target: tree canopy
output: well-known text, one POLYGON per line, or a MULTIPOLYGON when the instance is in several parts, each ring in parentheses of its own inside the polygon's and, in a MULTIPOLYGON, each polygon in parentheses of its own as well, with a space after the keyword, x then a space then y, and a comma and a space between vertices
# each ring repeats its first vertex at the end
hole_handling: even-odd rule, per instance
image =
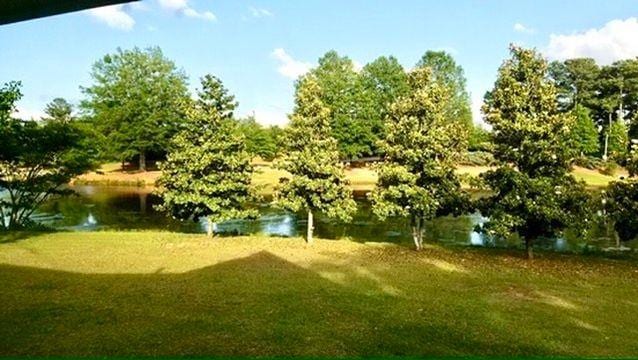
POLYGON ((466 80, 463 69, 454 59, 450 54, 444 51, 434 51, 430 50, 424 54, 417 64, 417 67, 427 67, 431 69, 432 73, 432 80, 446 88, 450 98, 445 109, 445 115, 448 121, 456 121, 463 124, 468 133, 473 129, 473 123, 470 102, 470 98, 466 88, 466 80))
POLYGON ((575 120, 570 114, 559 111, 556 99, 557 92, 553 83, 547 79, 547 62, 535 51, 512 46, 510 59, 506 60, 500 68, 494 87, 486 96, 483 112, 486 120, 493 128, 495 147, 494 156, 501 166, 480 175, 493 195, 480 199, 477 205, 482 214, 490 219, 479 229, 493 236, 506 237, 515 232, 523 239, 530 258, 532 257, 532 242, 540 236, 555 236, 569 225, 586 224, 589 217, 589 199, 582 183, 577 182, 568 172, 572 151, 567 144, 575 120))
POLYGON ((243 138, 236 129, 237 124, 232 118, 232 114, 237 104, 224 87, 220 80, 215 77, 208 75, 202 78, 198 99, 184 110, 186 117, 182 128, 172 140, 166 161, 161 164, 162 175, 158 180, 159 192, 164 202, 158 207, 179 219, 192 219, 207 218, 209 235, 213 232, 215 223, 226 220, 256 216, 255 210, 249 208, 250 202, 255 199, 251 184, 252 167, 250 154, 246 150, 243 138))
POLYGON ((385 156, 378 168, 379 180, 375 189, 370 195, 374 213, 381 218, 392 216, 410 217, 414 241, 417 250, 422 249, 424 228, 424 221, 440 216, 451 214, 458 214, 467 209, 466 205, 468 201, 454 172, 456 162, 467 147, 467 134, 460 122, 449 121, 447 114, 450 88, 435 80, 429 68, 418 68, 409 74, 408 81, 410 88, 407 94, 397 99, 390 109, 389 115, 386 119, 386 138, 380 143, 385 156))
POLYGON ((173 62, 166 58, 158 47, 144 50, 137 48, 130 50, 118 49, 115 53, 106 55, 94 64, 91 73, 93 85, 82 89, 87 98, 81 104, 83 109, 90 115, 96 126, 106 136, 108 147, 107 152, 123 161, 139 156, 139 166, 144 171, 146 166, 146 155, 150 153, 161 154, 165 152, 171 138, 176 132, 184 118, 183 103, 189 101, 185 74, 178 70, 173 62))
POLYGON ((306 211, 308 215, 307 242, 312 243, 313 227, 313 213, 318 212, 325 213, 328 217, 348 221, 356 208, 349 185, 346 179, 340 159, 337 140, 333 137, 330 125, 330 109, 323 101, 322 90, 318 77, 311 73, 300 79, 297 85, 294 111, 290 118, 290 123, 284 132, 283 157, 277 162, 277 167, 290 173, 290 178, 282 178, 275 192, 275 203, 284 208, 293 211, 306 211))
POLYGON ((7 196, 0 197, 0 229, 14 229, 29 225, 31 216, 45 200, 54 195, 70 194, 72 191, 63 187, 73 178, 92 168, 92 151, 84 146, 84 133, 68 122, 48 122, 24 121, 11 118, 11 113, 15 108, 15 103, 21 98, 20 83, 14 82, 4 85, 0 90, 0 191, 6 191, 7 196))

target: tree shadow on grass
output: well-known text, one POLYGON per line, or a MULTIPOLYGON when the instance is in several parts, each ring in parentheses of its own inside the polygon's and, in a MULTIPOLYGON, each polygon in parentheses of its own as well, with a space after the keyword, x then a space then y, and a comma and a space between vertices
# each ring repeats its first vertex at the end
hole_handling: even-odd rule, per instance
POLYGON ((47 229, 41 229, 43 230, 31 231, 26 230, 24 231, 0 231, 0 244, 6 244, 19 242, 21 240, 25 240, 32 237, 49 233, 57 232, 58 231, 47 229))
POLYGON ((340 265, 317 263, 302 267, 262 250, 250 256, 179 274, 165 274, 161 269, 151 274, 85 274, 0 264, 0 324, 0 355, 58 355, 77 356, 100 355, 288 355, 322 356, 355 355, 430 355, 505 354, 544 355, 562 353, 554 348, 519 335, 494 319, 495 313, 479 298, 454 301, 455 296, 467 296, 471 291, 464 291, 458 284, 477 287, 477 277, 440 267, 443 262, 423 263, 423 269, 434 267, 422 277, 403 279, 394 278, 387 268, 372 268, 369 272, 359 265, 367 255, 345 261, 340 265), (412 281, 428 281, 428 276, 433 285, 416 287, 421 293, 415 295, 412 281))

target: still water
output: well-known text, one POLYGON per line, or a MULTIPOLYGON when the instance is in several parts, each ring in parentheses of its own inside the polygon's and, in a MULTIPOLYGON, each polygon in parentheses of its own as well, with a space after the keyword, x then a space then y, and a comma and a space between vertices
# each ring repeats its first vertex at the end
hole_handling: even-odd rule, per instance
MULTIPOLYGON (((41 208, 36 220, 56 228, 79 231, 118 230, 162 230, 180 232, 206 232, 206 222, 184 221, 174 220, 155 210, 153 206, 159 202, 159 198, 145 189, 132 187, 76 186, 77 196, 52 199, 41 208)), ((380 221, 372 214, 369 203, 363 198, 358 200, 359 209, 351 223, 345 224, 333 221, 320 215, 316 216, 315 233, 317 237, 328 239, 347 239, 360 242, 391 242, 411 245, 409 222, 405 219, 398 218, 380 221)), ((474 231, 474 226, 486 220, 478 214, 458 217, 443 217, 426 223, 426 241, 461 246, 519 247, 521 242, 514 238, 496 241, 474 231)), ((221 234, 258 234, 268 236, 281 236, 288 237, 301 236, 305 234, 306 223, 304 214, 289 213, 266 204, 260 205, 260 216, 257 220, 229 221, 216 225, 215 232, 221 234)), ((564 237, 556 239, 545 239, 538 242, 535 246, 558 251, 581 252, 586 248, 603 249, 615 246, 614 234, 608 229, 599 226, 585 238, 575 236, 569 230, 564 237)), ((638 250, 638 241, 623 244, 622 246, 638 250)))

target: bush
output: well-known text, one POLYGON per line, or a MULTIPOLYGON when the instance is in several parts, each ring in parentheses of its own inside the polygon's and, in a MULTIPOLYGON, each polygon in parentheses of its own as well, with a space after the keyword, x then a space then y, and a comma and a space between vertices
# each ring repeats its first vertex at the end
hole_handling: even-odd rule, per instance
POLYGON ((573 160, 572 164, 578 166, 593 170, 598 169, 600 169, 604 167, 605 163, 603 160, 597 157, 589 156, 579 156, 573 160))
POLYGON ((638 182, 634 181, 626 182, 614 182, 610 184, 605 195, 605 199, 604 208, 608 218, 612 223, 621 241, 628 241, 634 239, 638 236, 638 217, 635 216, 638 212, 638 182))
POLYGON ((492 153, 484 151, 474 151, 472 152, 467 152, 463 158, 460 163, 461 165, 478 166, 490 166, 495 164, 495 159, 492 153))
POLYGON ((614 176, 618 168, 618 164, 616 162, 609 160, 611 161, 604 162, 600 168, 599 167, 599 172, 604 175, 610 176, 614 176))

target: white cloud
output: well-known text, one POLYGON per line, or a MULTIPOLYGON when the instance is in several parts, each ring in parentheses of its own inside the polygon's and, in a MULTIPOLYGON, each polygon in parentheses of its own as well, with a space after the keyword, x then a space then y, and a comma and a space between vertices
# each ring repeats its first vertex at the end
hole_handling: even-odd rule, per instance
POLYGON ((282 48, 276 48, 271 54, 271 56, 278 60, 281 63, 277 69, 280 74, 291 79, 295 79, 309 71, 313 65, 311 63, 299 61, 294 59, 282 48))
POLYGON ((255 120, 260 124, 264 126, 269 126, 276 125, 281 127, 287 125, 289 121, 288 117, 285 111, 277 108, 269 109, 258 109, 254 110, 255 120))
POLYGON ((39 110, 32 110, 21 106, 17 106, 16 111, 12 112, 11 117, 24 120, 39 120, 44 117, 46 117, 46 115, 43 111, 39 110))
POLYGON ((104 23, 113 28, 127 31, 132 29, 135 24, 135 20, 128 14, 124 10, 124 5, 113 5, 111 6, 101 7, 88 10, 88 14, 93 17, 99 21, 104 23))
POLYGON ((254 18, 270 17, 274 16, 272 12, 264 8, 256 8, 251 6, 250 8, 249 6, 249 10, 251 14, 254 18))
POLYGON ((550 35, 550 39, 546 51, 546 55, 550 58, 556 60, 562 60, 570 58, 583 57, 590 57, 596 60, 600 65, 607 65, 617 60, 631 58, 638 56, 638 18, 632 17, 625 20, 616 19, 608 22, 603 27, 598 29, 594 28, 582 32, 578 32, 567 35, 555 34, 550 35))
POLYGON ((166 10, 176 13, 180 14, 187 17, 200 19, 208 21, 216 21, 217 19, 214 13, 210 11, 198 11, 194 9, 189 5, 187 0, 158 0, 160 7, 166 10))
POLYGON ((537 31, 533 28, 528 27, 523 24, 519 23, 515 23, 517 24, 514 24, 513 29, 517 32, 529 34, 533 34, 537 31))

